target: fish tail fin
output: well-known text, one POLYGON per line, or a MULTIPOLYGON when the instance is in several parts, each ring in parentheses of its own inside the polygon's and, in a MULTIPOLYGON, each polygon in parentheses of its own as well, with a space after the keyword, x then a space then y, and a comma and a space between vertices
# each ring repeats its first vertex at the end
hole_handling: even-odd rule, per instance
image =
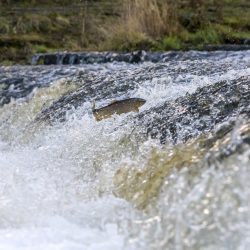
POLYGON ((93 100, 91 101, 92 105, 92 111, 95 111, 96 105, 95 100, 93 100))

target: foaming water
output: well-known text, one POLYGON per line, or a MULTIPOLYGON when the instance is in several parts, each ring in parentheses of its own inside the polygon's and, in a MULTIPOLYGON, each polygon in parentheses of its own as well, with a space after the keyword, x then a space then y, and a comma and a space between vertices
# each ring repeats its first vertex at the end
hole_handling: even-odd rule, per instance
POLYGON ((132 228, 133 232, 132 235, 136 235, 135 242, 136 247, 143 249, 231 249, 248 249, 250 232, 249 219, 249 155, 250 151, 249 148, 242 154, 231 157, 222 163, 215 163, 208 168, 204 162, 194 170, 188 164, 180 171, 172 171, 170 175, 166 178, 161 188, 160 196, 157 205, 158 210, 151 213, 138 221, 137 225, 132 228), (142 233, 141 227, 145 228, 142 233))
POLYGON ((40 80, 43 87, 37 87, 30 98, 19 101, 14 100, 0 108, 0 249, 7 250, 74 249, 247 249, 249 242, 249 189, 250 174, 249 169, 250 148, 246 145, 238 150, 237 148, 242 142, 242 134, 249 134, 249 124, 243 121, 234 126, 234 130, 211 146, 206 146, 213 136, 213 132, 179 145, 161 145, 158 140, 146 138, 133 123, 134 114, 115 115, 109 119, 96 122, 91 112, 91 103, 88 99, 81 105, 70 111, 63 123, 41 124, 34 121, 42 109, 49 106, 60 97, 85 85, 85 75, 94 82, 100 79, 114 81, 114 87, 130 82, 134 87, 103 97, 97 96, 99 106, 113 100, 128 97, 142 97, 148 102, 139 111, 149 110, 167 101, 171 101, 188 93, 193 93, 200 87, 211 85, 218 81, 236 79, 242 76, 249 76, 249 54, 237 53, 231 58, 222 58, 216 62, 210 58, 194 61, 175 61, 157 64, 147 63, 136 65, 110 63, 105 65, 71 66, 53 66, 50 71, 45 67, 19 67, 1 69, 6 78, 12 72, 18 76, 19 72, 26 72, 27 84, 29 83, 28 69, 32 69, 32 77, 40 80), (222 158, 221 153, 236 150, 231 156, 222 158))
POLYGON ((95 121, 85 116, 82 120, 68 126, 47 131, 46 136, 37 136, 31 144, 25 145, 12 146, 12 150, 3 150, 0 155, 1 177, 1 225, 0 242, 11 249, 41 249, 45 246, 49 249, 57 249, 64 242, 62 249, 79 249, 90 246, 90 249, 98 249, 98 247, 104 247, 116 249, 121 247, 123 243, 123 237, 118 234, 118 223, 121 219, 118 215, 128 213, 132 206, 123 201, 111 195, 112 175, 118 161, 114 151, 115 145, 111 143, 120 137, 113 134, 111 139, 109 128, 104 132, 103 126, 95 126, 95 121), (91 132, 94 127, 95 135, 91 132), (45 241, 45 245, 39 245, 45 241), (18 244, 24 242, 23 246, 18 244))

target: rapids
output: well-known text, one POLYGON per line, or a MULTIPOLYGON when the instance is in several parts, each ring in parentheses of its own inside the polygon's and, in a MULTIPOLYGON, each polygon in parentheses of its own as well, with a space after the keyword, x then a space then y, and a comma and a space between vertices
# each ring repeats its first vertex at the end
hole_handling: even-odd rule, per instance
POLYGON ((136 64, 116 62, 70 65, 43 65, 0 67, 0 250, 36 250, 129 249, 224 250, 247 250, 250 243, 250 62, 250 51, 228 52, 197 52, 193 51, 155 62, 146 61, 136 64), (131 113, 119 115, 98 122, 94 119, 91 109, 93 99, 100 108, 114 100, 120 100, 130 97, 144 98, 147 103, 140 108, 139 114, 131 113), (171 110, 175 110, 170 122, 181 129, 174 130, 176 140, 172 139, 173 134, 165 134, 164 142, 152 134, 160 133, 165 128, 171 110), (206 110, 192 110, 193 121, 183 122, 184 111, 197 99, 199 105, 205 105, 206 110), (209 106, 209 114, 207 109, 209 101, 213 96, 220 105, 227 100, 233 101, 227 108, 227 113, 220 115, 221 107, 209 106), (179 103, 186 104, 183 108, 176 108, 179 103), (199 127, 201 121, 207 126, 199 127), (211 119, 216 119, 215 123, 211 124, 211 119))

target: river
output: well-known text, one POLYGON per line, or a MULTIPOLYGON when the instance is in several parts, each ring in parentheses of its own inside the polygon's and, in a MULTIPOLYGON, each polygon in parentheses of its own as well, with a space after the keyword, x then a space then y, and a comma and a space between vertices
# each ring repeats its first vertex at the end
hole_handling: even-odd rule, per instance
POLYGON ((104 63, 81 63, 77 65, 36 65, 0 67, 0 250, 54 250, 113 249, 224 250, 241 250, 248 249, 250 242, 250 80, 250 51, 226 52, 198 52, 192 51, 153 62, 149 60, 139 63, 116 61, 104 63), (116 115, 98 122, 94 119, 91 108, 93 99, 99 108, 113 101, 133 97, 142 98, 146 100, 139 113, 116 115))

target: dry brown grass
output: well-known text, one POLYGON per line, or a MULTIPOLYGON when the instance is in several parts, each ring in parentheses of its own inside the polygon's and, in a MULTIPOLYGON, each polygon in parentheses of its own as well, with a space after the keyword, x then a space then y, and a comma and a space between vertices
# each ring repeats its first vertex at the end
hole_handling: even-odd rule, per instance
POLYGON ((162 39, 165 36, 170 36, 177 33, 179 27, 178 16, 176 4, 173 0, 123 0, 123 11, 119 20, 117 20, 116 24, 113 23, 106 26, 108 35, 104 42, 99 49, 107 49, 111 47, 116 50, 124 50, 149 49, 154 46, 155 41, 162 39))
POLYGON ((129 32, 136 32, 143 33, 150 37, 157 38, 161 37, 164 35, 170 35, 176 32, 178 28, 178 17, 177 12, 176 14, 177 9, 174 2, 170 0, 125 0, 124 3, 124 17, 123 15, 124 24, 129 32))

